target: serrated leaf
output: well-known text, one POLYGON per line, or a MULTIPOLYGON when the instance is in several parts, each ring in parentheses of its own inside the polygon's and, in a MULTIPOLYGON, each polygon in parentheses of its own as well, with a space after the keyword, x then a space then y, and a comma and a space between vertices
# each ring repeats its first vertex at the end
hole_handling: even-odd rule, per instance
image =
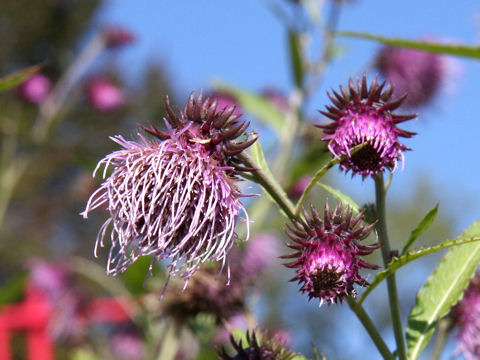
POLYGON ((43 65, 35 65, 15 72, 11 74, 4 77, 0 78, 0 92, 5 91, 18 85, 22 83, 29 77, 39 71, 43 65))
POLYGON ((480 235, 478 236, 460 236, 456 239, 444 241, 442 244, 409 252, 399 257, 394 257, 388 265, 386 269, 377 273, 375 277, 366 290, 362 294, 358 301, 361 304, 365 299, 383 280, 400 268, 414 260, 450 247, 469 244, 475 242, 480 241, 480 235))
POLYGON ((459 44, 452 44, 438 43, 427 41, 418 41, 406 39, 394 38, 388 38, 367 33, 348 31, 336 32, 336 36, 342 36, 359 38, 371 40, 394 46, 410 48, 418 50, 450 55, 480 59, 480 47, 476 46, 463 45, 459 44))
POLYGON ((267 99, 260 95, 235 87, 221 83, 214 84, 214 86, 217 90, 231 94, 241 105, 246 111, 274 129, 281 138, 288 136, 288 127, 286 121, 285 115, 279 110, 267 99))
MULTIPOLYGON (((409 359, 414 360, 418 359, 421 352, 429 342, 434 332, 437 322, 449 312, 452 306, 456 304, 461 298, 480 261, 480 242, 476 242, 457 247, 448 251, 420 291, 417 296, 416 304, 410 313, 406 332, 407 338, 409 359)), ((480 238, 480 221, 477 221, 466 230, 459 238, 472 237, 480 238)))
POLYGON ((331 187, 325 184, 318 182, 317 181, 317 185, 321 187, 325 190, 331 194, 340 202, 345 206, 348 205, 352 210, 354 214, 358 214, 360 210, 360 208, 358 204, 352 199, 348 196, 344 194, 339 190, 331 187))
POLYGON ((438 203, 435 207, 430 210, 420 222, 414 230, 412 231, 410 236, 401 252, 402 256, 404 254, 408 251, 415 241, 423 232, 427 230, 429 226, 433 223, 438 213, 438 203))
POLYGON ((303 70, 303 65, 301 47, 300 41, 299 34, 289 29, 288 34, 288 38, 290 57, 293 79, 297 87, 297 88, 301 89, 303 86, 303 79, 304 75, 303 70))

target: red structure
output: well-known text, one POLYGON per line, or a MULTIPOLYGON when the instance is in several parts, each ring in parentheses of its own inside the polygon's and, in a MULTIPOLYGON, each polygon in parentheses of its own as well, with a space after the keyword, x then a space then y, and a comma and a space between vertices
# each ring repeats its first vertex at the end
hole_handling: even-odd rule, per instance
MULTIPOLYGON (((16 334, 25 334, 26 338, 26 355, 28 360, 54 360, 54 343, 48 328, 52 312, 52 305, 44 293, 40 290, 33 287, 27 287, 25 299, 19 304, 8 305, 0 308, 0 360, 12 360, 11 341, 12 335, 16 334)), ((131 318, 131 312, 132 306, 126 299, 116 298, 98 298, 91 302, 87 307, 84 318, 85 324, 93 322, 115 323, 129 321, 131 318)))

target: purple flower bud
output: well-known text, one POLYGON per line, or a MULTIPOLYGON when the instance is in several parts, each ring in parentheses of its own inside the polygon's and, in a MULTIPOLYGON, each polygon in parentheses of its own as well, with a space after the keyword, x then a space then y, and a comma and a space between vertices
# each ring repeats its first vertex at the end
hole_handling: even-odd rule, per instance
POLYGON ((120 47, 134 43, 136 39, 133 33, 127 29, 120 26, 109 26, 104 28, 102 34, 104 38, 105 43, 108 48, 116 48, 120 47))
POLYGON ((456 353, 462 353, 467 360, 475 360, 480 358, 480 277, 478 273, 471 281, 467 289, 464 293, 463 299, 451 310, 451 314, 454 318, 454 322, 453 326, 459 330, 458 335, 458 343, 456 353))
POLYGON ((192 93, 180 117, 174 113, 167 98, 166 104, 167 116, 166 120, 167 132, 152 127, 143 129, 158 138, 150 142, 141 136, 139 141, 128 141, 119 135, 111 138, 123 148, 106 156, 96 168, 105 165, 104 178, 109 165, 114 170, 97 191, 92 194, 83 215, 86 219, 89 212, 99 207, 107 206, 110 216, 99 231, 96 247, 104 245, 104 239, 108 231, 111 244, 107 269, 108 274, 117 274, 124 271, 139 257, 152 254, 155 260, 170 259, 169 274, 176 276, 179 272, 186 281, 205 261, 220 261, 224 264, 228 253, 234 243, 236 222, 242 212, 248 216, 239 199, 242 195, 236 185, 238 171, 246 170, 235 156, 255 141, 256 137, 250 138, 245 132, 249 124, 239 120, 239 115, 233 115, 234 107, 217 111, 217 102, 210 97, 203 101, 201 94, 196 100, 192 93))
POLYGON ((327 111, 319 111, 324 115, 335 121, 327 125, 315 125, 323 130, 326 135, 321 139, 328 142, 328 148, 333 155, 338 158, 343 155, 347 156, 339 165, 346 171, 352 170, 352 174, 360 174, 364 178, 382 172, 387 168, 393 171, 397 168, 397 159, 403 159, 403 151, 410 149, 398 141, 399 137, 412 137, 415 133, 397 128, 396 124, 415 118, 417 114, 401 115, 391 113, 400 106, 406 95, 396 100, 390 101, 394 89, 389 85, 386 90, 382 92, 385 82, 378 85, 376 77, 369 88, 367 84, 366 75, 355 84, 350 78, 348 91, 340 85, 341 94, 332 89, 333 94, 327 93, 334 106, 326 105, 327 111), (356 146, 365 143, 369 143, 352 155, 350 151, 356 146))
POLYGON ((363 245, 359 242, 366 238, 374 227, 375 223, 366 227, 359 224, 363 216, 363 212, 354 217, 349 207, 343 208, 340 202, 332 213, 326 203, 323 220, 315 208, 311 205, 311 216, 304 210, 305 223, 294 222, 294 226, 287 224, 286 234, 295 242, 286 245, 297 251, 295 253, 280 257, 286 259, 294 258, 295 260, 284 265, 290 268, 296 268, 296 276, 290 281, 299 281, 302 286, 301 291, 308 294, 310 300, 315 297, 320 299, 320 307, 325 300, 328 304, 342 302, 345 296, 355 296, 354 283, 366 287, 369 283, 359 275, 359 269, 364 268, 375 269, 379 267, 368 263, 359 256, 371 254, 380 244, 363 245))
POLYGON ((91 106, 96 110, 100 112, 105 113, 112 112, 116 110, 125 103, 125 96, 122 90, 107 80, 102 78, 93 78, 88 82, 86 90, 87 98, 91 106))
POLYGON ((35 104, 39 104, 43 103, 50 93, 52 88, 52 84, 49 78, 44 75, 40 74, 34 74, 19 86, 19 95, 25 100, 31 103, 35 104))
POLYGON ((408 96, 403 103, 402 106, 409 108, 413 108, 428 104, 438 92, 444 80, 446 72, 447 64, 446 58, 442 55, 411 49, 388 46, 384 46, 377 55, 375 62, 376 67, 379 71, 393 86, 395 96, 401 96, 408 92, 408 96))

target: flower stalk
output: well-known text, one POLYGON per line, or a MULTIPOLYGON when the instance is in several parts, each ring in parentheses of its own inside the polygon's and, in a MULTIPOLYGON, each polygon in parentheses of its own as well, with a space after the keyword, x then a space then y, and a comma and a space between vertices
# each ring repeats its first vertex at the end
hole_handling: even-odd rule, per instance
MULTIPOLYGON (((386 269, 391 259, 391 253, 386 224, 385 207, 385 198, 386 196, 383 175, 384 174, 380 173, 375 176, 376 204, 376 213, 378 221, 377 226, 377 232, 379 241, 381 245, 382 255, 383 261, 386 269)), ((407 358, 405 343, 403 335, 403 328, 401 320, 398 296, 397 288, 396 284, 395 273, 394 273, 387 277, 387 284, 390 308, 394 333, 397 346, 397 352, 400 360, 406 360, 407 358)))

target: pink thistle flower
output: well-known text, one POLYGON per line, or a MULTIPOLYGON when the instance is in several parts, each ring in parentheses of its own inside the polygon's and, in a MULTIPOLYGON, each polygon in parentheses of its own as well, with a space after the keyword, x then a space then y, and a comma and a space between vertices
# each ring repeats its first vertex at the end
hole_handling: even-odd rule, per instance
POLYGON ((458 337, 459 341, 456 349, 456 353, 462 353, 467 360, 475 360, 480 358, 480 278, 478 274, 473 278, 464 294, 463 299, 451 310, 451 314, 454 318, 454 322, 453 326, 459 329, 458 337))
POLYGON ((412 49, 389 46, 383 46, 377 55, 375 62, 375 66, 384 77, 393 85, 394 95, 400 96, 408 92, 408 96, 405 100, 402 105, 407 108, 413 108, 428 104, 438 92, 446 76, 448 65, 447 58, 441 55, 412 49))
POLYGON ((389 85, 386 90, 382 92, 385 82, 378 84, 375 77, 369 89, 365 74, 362 79, 358 81, 355 88, 353 80, 349 80, 349 91, 340 85, 341 95, 332 89, 333 94, 326 93, 335 106, 326 105, 327 111, 320 112, 335 121, 329 124, 316 126, 323 129, 326 135, 321 139, 328 142, 328 148, 333 155, 338 158, 343 155, 348 156, 340 162, 340 167, 346 171, 352 170, 352 174, 360 174, 364 178, 382 172, 387 168, 393 172, 397 168, 397 159, 403 159, 403 151, 410 149, 399 141, 399 137, 411 138, 415 133, 399 129, 396 124, 415 118, 416 114, 403 115, 393 114, 392 111, 399 107, 406 98, 406 94, 397 100, 390 101, 394 89, 389 85), (364 143, 369 143, 352 155, 350 151, 354 147, 364 143))
POLYGON ((354 217, 352 211, 347 207, 343 209, 340 202, 332 213, 326 203, 323 220, 315 208, 311 205, 311 216, 304 210, 305 223, 295 222, 293 226, 287 224, 286 234, 295 242, 286 245, 297 251, 295 253, 280 257, 285 259, 294 258, 295 260, 284 265, 290 268, 296 268, 296 276, 290 281, 299 281, 302 293, 308 293, 309 300, 315 297, 320 299, 320 307, 325 300, 328 304, 342 302, 345 296, 355 296, 354 283, 365 287, 369 284, 358 272, 360 268, 377 269, 376 265, 369 264, 360 257, 371 253, 380 246, 379 244, 365 245, 360 244, 360 241, 366 238, 374 227, 375 223, 365 227, 360 224, 363 212, 354 217))
POLYGON ((43 103, 50 93, 52 88, 52 84, 49 78, 44 75, 40 74, 35 74, 31 76, 19 86, 19 95, 25 100, 33 104, 39 104, 43 103))
POLYGON ((205 261, 220 261, 224 264, 228 253, 234 243, 236 222, 242 212, 248 217, 245 209, 239 199, 242 195, 236 185, 238 171, 251 170, 240 165, 240 161, 235 156, 255 141, 256 137, 250 139, 246 134, 242 140, 235 139, 243 135, 249 124, 238 120, 240 115, 233 115, 234 107, 217 112, 217 102, 210 98, 203 101, 201 94, 196 100, 192 93, 180 117, 174 113, 167 98, 166 103, 167 116, 166 121, 167 133, 152 126, 143 129, 156 137, 155 141, 148 141, 140 135, 140 141, 128 141, 119 135, 111 138, 124 149, 113 152, 100 161, 96 169, 105 164, 104 179, 109 166, 113 166, 113 171, 99 189, 92 194, 82 215, 86 218, 89 212, 99 207, 107 206, 110 216, 101 228, 97 236, 96 247, 104 245, 104 239, 108 231, 111 244, 106 272, 114 275, 122 272, 140 256, 153 255, 155 260, 170 259, 169 272, 173 276, 179 274, 187 281, 205 261))
POLYGON ((127 29, 120 26, 108 26, 103 29, 102 33, 105 43, 108 48, 117 48, 134 43, 136 39, 133 33, 127 29))
POLYGON ((101 78, 92 78, 88 83, 86 89, 87 98, 91 106, 96 110, 103 113, 113 112, 123 105, 125 102, 125 96, 122 90, 108 80, 101 78))

